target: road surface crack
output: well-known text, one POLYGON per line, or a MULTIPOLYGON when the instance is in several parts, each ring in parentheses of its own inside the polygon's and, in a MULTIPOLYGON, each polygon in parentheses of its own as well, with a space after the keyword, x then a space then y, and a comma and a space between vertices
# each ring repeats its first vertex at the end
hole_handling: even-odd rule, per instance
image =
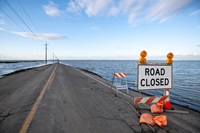
POLYGON ((16 113, 9 113, 12 111, 10 110, 7 114, 3 115, 0 115, 1 120, 0 121, 1 124, 6 118, 15 114, 16 113))
POLYGON ((21 113, 29 112, 31 109, 27 109, 25 108, 30 108, 33 104, 34 103, 29 103, 31 104, 24 105, 20 107, 15 107, 17 108, 8 107, 10 108, 8 112, 8 113, 1 114, 0 117, 0 123, 1 123, 7 118, 11 116, 16 114, 21 113), (16 111, 13 111, 14 110, 16 111))

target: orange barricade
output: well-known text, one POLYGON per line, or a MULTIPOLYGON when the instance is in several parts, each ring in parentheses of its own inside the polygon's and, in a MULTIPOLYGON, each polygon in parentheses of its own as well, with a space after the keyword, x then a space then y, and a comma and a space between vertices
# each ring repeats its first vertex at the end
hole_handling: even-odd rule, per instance
POLYGON ((112 84, 117 90, 117 94, 118 96, 118 92, 119 90, 123 90, 123 89, 127 90, 127 95, 129 92, 127 82, 126 76, 128 75, 124 72, 116 72, 118 73, 114 73, 112 84))

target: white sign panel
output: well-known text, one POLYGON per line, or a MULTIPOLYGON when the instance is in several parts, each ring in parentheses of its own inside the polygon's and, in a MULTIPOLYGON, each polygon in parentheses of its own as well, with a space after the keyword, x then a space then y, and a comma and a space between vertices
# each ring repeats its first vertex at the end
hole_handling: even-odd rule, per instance
POLYGON ((172 88, 172 65, 158 64, 139 64, 138 67, 138 90, 142 90, 159 89, 167 89, 172 88))

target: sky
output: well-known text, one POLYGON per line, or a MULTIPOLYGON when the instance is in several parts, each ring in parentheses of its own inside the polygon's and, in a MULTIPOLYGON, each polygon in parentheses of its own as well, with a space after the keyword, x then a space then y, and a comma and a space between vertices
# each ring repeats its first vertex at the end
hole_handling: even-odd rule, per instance
POLYGON ((45 45, 47 42, 48 49, 47 51, 49 60, 55 58, 62 60, 91 60, 108 60, 112 59, 117 60, 136 60, 140 58, 140 53, 143 49, 147 51, 147 60, 165 60, 168 52, 172 52, 174 55, 174 60, 200 60, 200 0, 48 0, 0 0, 0 60, 41 60, 45 59, 45 45))

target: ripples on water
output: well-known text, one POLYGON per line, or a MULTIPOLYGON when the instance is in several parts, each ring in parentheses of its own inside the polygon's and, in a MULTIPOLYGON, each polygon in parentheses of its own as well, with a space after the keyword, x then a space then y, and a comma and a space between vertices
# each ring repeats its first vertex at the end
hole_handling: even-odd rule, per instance
MULTIPOLYGON (((170 97, 172 102, 188 107, 195 110, 200 111, 200 61, 174 61, 173 64, 173 87, 170 91, 170 97)), ((136 76, 137 78, 136 67, 137 61, 123 60, 118 61, 116 60, 97 60, 99 61, 91 60, 70 60, 66 61, 62 61, 62 63, 68 65, 88 70, 98 74, 104 78, 110 81, 112 81, 113 73, 116 72, 126 72, 127 74, 127 78, 129 87, 134 90, 138 90, 135 86, 136 76)), ((155 96, 163 95, 164 91, 162 90, 146 90, 145 92, 151 95, 157 95, 155 96)), ((166 61, 150 61, 153 62, 159 63, 163 63, 166 61)))

